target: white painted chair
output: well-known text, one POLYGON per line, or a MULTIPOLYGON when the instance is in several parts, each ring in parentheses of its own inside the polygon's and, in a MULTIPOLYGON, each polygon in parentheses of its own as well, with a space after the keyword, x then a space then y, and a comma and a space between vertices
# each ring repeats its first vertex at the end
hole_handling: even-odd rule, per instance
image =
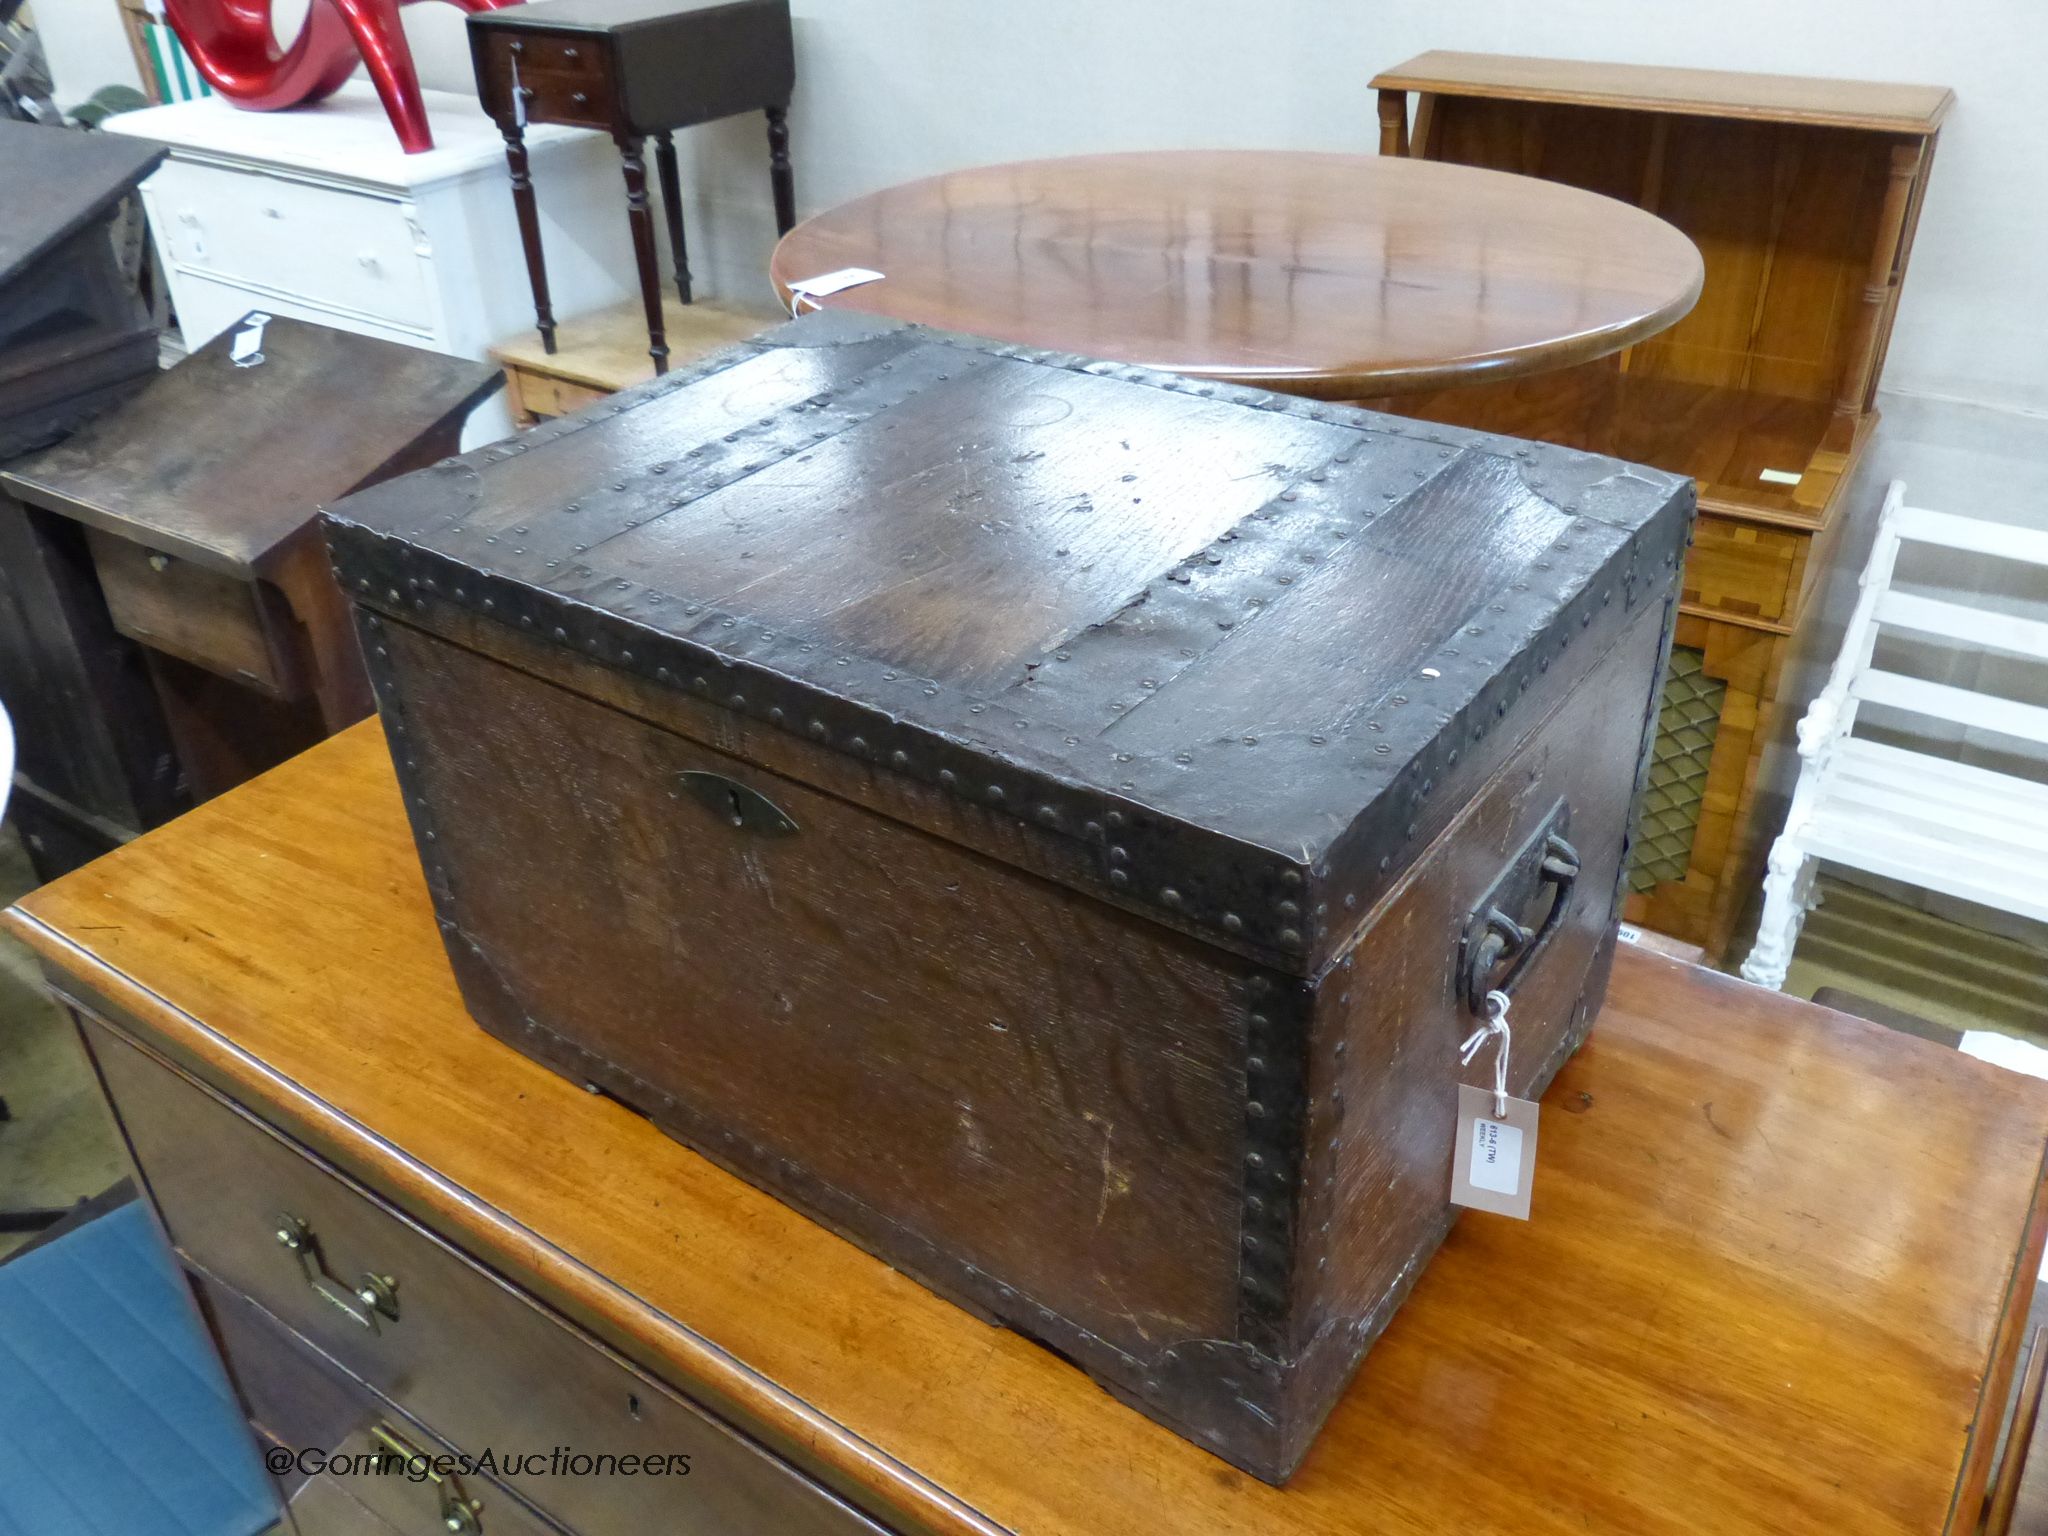
POLYGON ((1868 703, 2048 746, 2048 709, 1875 668, 1874 649, 1881 628, 1931 635, 2000 653, 2048 661, 2048 623, 1891 589, 1901 545, 1924 544, 2019 561, 2048 570, 2048 533, 1904 505, 1902 482, 1889 488, 1844 644, 1826 685, 1798 726, 1801 772, 1785 827, 1770 854, 1761 929, 1741 972, 1745 979, 1775 989, 1781 987, 1805 914, 1814 903, 1813 882, 1818 862, 1843 865, 2033 919, 2048 920, 2048 784, 1854 736, 1859 705, 1868 703))

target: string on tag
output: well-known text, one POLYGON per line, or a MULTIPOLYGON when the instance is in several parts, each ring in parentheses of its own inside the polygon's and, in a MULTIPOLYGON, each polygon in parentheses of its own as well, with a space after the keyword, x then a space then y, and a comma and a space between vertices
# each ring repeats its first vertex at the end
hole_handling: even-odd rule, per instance
POLYGON ((1498 1048, 1494 1064, 1494 1115, 1496 1119, 1506 1119, 1508 1100, 1507 1081, 1511 1044, 1511 1037, 1508 1019, 1510 1001, 1506 993, 1494 989, 1486 994, 1487 1021, 1462 1043, 1460 1055, 1461 1065, 1469 1066, 1479 1051, 1489 1040, 1498 1037, 1498 1048))

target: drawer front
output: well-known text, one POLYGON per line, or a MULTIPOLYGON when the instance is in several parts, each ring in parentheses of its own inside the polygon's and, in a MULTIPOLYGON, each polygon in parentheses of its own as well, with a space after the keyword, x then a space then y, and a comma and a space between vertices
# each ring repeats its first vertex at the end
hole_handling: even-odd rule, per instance
POLYGON ((132 639, 285 700, 304 693, 298 629, 280 595, 258 582, 245 581, 100 530, 91 530, 89 539, 97 573, 115 628, 132 639))
POLYGON ((550 419, 572 413, 608 396, 610 392, 542 374, 521 372, 518 376, 518 401, 521 408, 537 420, 550 419))
POLYGON ((788 1536, 870 1536, 879 1529, 831 1494, 642 1373, 230 1104, 93 1020, 86 1031, 122 1124, 175 1246, 199 1269, 244 1295, 441 1438, 473 1454, 548 1456, 556 1446, 595 1456, 687 1459, 687 1472, 562 1475, 543 1460, 505 1479, 538 1506, 585 1536, 643 1536, 648 1530, 707 1536, 759 1528, 788 1536))
POLYGON ((602 82, 590 79, 582 73, 535 69, 521 71, 520 84, 528 121, 596 128, 608 127, 612 119, 609 97, 602 82))
POLYGON ((173 159, 159 170, 150 185, 159 219, 159 241, 171 265, 346 313, 404 327, 432 328, 437 314, 425 237, 405 203, 347 189, 270 177, 258 173, 173 159))
POLYGON ((541 35, 512 36, 494 30, 486 41, 486 81, 482 88, 488 110, 501 111, 497 98, 502 91, 517 90, 522 94, 526 121, 604 128, 612 125, 611 106, 615 96, 609 80, 609 57, 604 47, 585 38, 541 35))
POLYGON ((475 1536, 552 1536, 557 1530, 489 1476, 431 1464, 432 1456, 460 1454, 423 1434, 249 1300, 210 1280, 195 1278, 194 1284, 224 1361, 267 1452, 282 1449, 301 1455, 296 1464, 271 1469, 285 1491, 300 1536, 350 1536, 359 1531, 444 1536, 451 1530, 467 1530, 475 1536))
POLYGON ((353 1536, 356 1531, 407 1536, 561 1536, 559 1527, 531 1512, 489 1478, 461 1475, 446 1458, 452 1454, 411 1432, 379 1419, 325 1449, 324 1467, 295 1494, 289 1506, 300 1536, 353 1536))
POLYGON ((1805 546, 1813 536, 1804 532, 1768 528, 1702 511, 1697 519, 1693 548, 1686 554, 1682 599, 1688 608, 1773 627, 1791 623, 1796 595, 1793 578, 1805 546))

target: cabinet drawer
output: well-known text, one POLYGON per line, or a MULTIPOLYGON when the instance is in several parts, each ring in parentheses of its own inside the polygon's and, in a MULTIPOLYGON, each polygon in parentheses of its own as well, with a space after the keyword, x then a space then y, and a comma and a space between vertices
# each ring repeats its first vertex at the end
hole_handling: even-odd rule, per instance
POLYGON ((1793 575, 1805 546, 1813 537, 1805 532, 1768 528, 1702 511, 1696 522, 1693 548, 1686 554, 1682 598, 1688 607, 1773 626, 1791 623, 1795 598, 1793 575))
POLYGON ((212 1281, 196 1277, 194 1283, 221 1354, 266 1452, 284 1448, 302 1459, 280 1472, 273 1466, 300 1536, 354 1536, 358 1532, 407 1536, 447 1536, 450 1530, 467 1530, 474 1536, 558 1536, 558 1530, 486 1474, 433 1467, 430 1458, 459 1452, 422 1435, 360 1384, 352 1380, 253 1303, 212 1281))
POLYGON ((831 1494, 641 1372, 222 1098, 96 1021, 88 1019, 87 1036, 134 1154, 175 1245, 193 1266, 248 1298, 436 1435, 466 1452, 547 1456, 556 1446, 592 1456, 688 1457, 687 1474, 570 1475, 544 1463, 504 1479, 541 1509, 586 1536, 642 1536, 648 1530, 707 1536, 760 1530, 783 1536, 871 1536, 880 1529, 831 1494))
POLYGON ((173 158, 158 170, 150 185, 171 262, 187 270, 214 275, 263 293, 301 298, 322 307, 407 327, 430 330, 436 322, 435 302, 426 269, 431 254, 407 204, 350 190, 173 158))
POLYGON ((608 396, 612 392, 537 373, 522 373, 517 380, 518 403, 520 408, 537 419, 550 419, 572 413, 608 396))
POLYGON ((519 78, 529 121, 597 128, 607 127, 611 121, 610 99, 604 84, 581 71, 564 72, 555 70, 523 69, 519 78))
POLYGON ((104 596, 116 630, 139 642, 284 700, 298 697, 304 692, 298 627, 280 595, 260 582, 243 580, 96 529, 89 532, 89 542, 104 596))
POLYGON ((508 36, 502 31, 491 31, 481 43, 486 52, 478 86, 487 111, 506 118, 516 111, 504 94, 517 89, 523 96, 523 120, 536 123, 558 123, 601 128, 610 126, 614 92, 609 84, 609 58, 605 47, 587 39, 544 35, 508 36))

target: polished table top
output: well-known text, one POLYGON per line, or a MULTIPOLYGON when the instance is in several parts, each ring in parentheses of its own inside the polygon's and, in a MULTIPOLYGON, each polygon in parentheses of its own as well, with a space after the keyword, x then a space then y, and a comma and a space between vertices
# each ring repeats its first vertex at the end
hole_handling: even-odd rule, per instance
POLYGON ((1561 368, 1611 353, 1673 325, 1698 299, 1704 271, 1698 251, 1682 233, 1639 208, 1561 184, 1449 164, 1372 156, 1270 151, 1171 151, 1078 157, 969 169, 864 196, 797 225, 776 247, 770 273, 786 305, 791 283, 852 266, 881 271, 884 279, 833 294, 821 302, 1011 342, 1328 399, 1376 397, 1561 368))
POLYGON ((1624 946, 1592 1041, 1560 1074, 1546 1099, 1532 1222, 1467 1215, 1396 1317, 1290 1486, 1264 1486, 1116 1402, 1046 1350, 981 1323, 598 1097, 485 1036, 464 1014, 444 955, 381 735, 367 723, 24 900, 6 919, 73 996, 91 995, 160 1048, 664 1376, 904 1528, 1036 1536, 1478 1536, 1969 1532, 2042 1242, 2048 1087, 1910 1037, 1624 946))

